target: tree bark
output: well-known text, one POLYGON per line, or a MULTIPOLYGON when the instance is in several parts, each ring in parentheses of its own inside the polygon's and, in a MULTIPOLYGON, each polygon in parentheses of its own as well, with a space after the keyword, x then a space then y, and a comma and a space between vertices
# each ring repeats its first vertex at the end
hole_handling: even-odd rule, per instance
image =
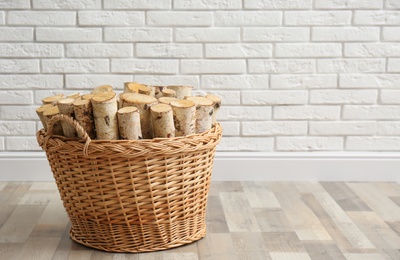
POLYGON ((212 125, 213 107, 213 101, 207 98, 203 97, 186 97, 186 99, 191 101, 195 103, 196 105, 196 116, 195 133, 202 133, 207 131, 211 129, 212 125))
POLYGON ((78 122, 83 128, 89 136, 90 138, 95 139, 96 137, 94 123, 92 106, 91 101, 86 99, 81 99, 83 100, 76 100, 73 105, 74 107, 74 111, 75 117, 78 122))
MULTIPOLYGON (((44 111, 43 116, 44 116, 44 120, 47 126, 47 130, 48 128, 48 124, 51 118, 55 116, 60 114, 58 106, 52 106, 44 111)), ((63 135, 63 132, 62 127, 60 121, 59 121, 55 123, 53 129, 53 134, 56 135, 63 135)))
POLYGON ((151 112, 151 118, 153 126, 153 137, 156 138, 168 138, 175 137, 175 130, 172 109, 170 105, 162 104, 156 104, 150 108, 151 112))
POLYGON ((139 111, 137 107, 125 107, 118 110, 118 122, 119 128, 120 138, 124 140, 135 140, 142 139, 142 135, 141 128, 139 111))
POLYGON ((97 139, 108 140, 115 140, 119 138, 118 131, 117 113, 118 107, 116 98, 116 94, 113 92, 108 92, 102 93, 97 94, 91 99, 93 110, 94 119, 97 139))
POLYGON ((213 107, 214 111, 213 109, 212 124, 214 125, 217 121, 216 116, 217 118, 217 113, 219 112, 221 105, 221 98, 213 94, 207 94, 205 97, 213 101, 214 102, 213 107))
POLYGON ((195 132, 196 114, 196 108, 195 103, 189 100, 177 100, 170 103, 173 111, 173 115, 174 123, 176 131, 176 136, 184 136, 196 133, 195 132))
POLYGON ((45 104, 36 109, 36 112, 42 124, 44 129, 47 131, 47 124, 46 122, 43 114, 45 110, 47 110, 49 108, 54 107, 54 105, 50 103, 51 104, 45 104))
MULTIPOLYGON (((60 114, 66 115, 72 117, 70 118, 75 118, 74 114, 74 110, 73 103, 74 105, 75 99, 73 98, 64 98, 66 99, 62 99, 58 100, 57 106, 58 106, 60 114)), ((63 131, 65 137, 69 137, 74 138, 72 137, 77 137, 77 133, 74 127, 68 123, 61 120, 61 124, 63 131)))
POLYGON ((176 98, 180 99, 184 99, 187 96, 192 96, 192 91, 193 87, 191 86, 167 86, 167 89, 171 89, 175 91, 176 93, 176 98))
POLYGON ((58 100, 62 99, 65 96, 62 94, 58 94, 56 95, 50 96, 42 99, 42 103, 45 104, 51 104, 56 105, 58 100))
POLYGON ((109 85, 103 85, 95 87, 91 93, 94 94, 104 93, 109 92, 113 92, 113 87, 109 85))

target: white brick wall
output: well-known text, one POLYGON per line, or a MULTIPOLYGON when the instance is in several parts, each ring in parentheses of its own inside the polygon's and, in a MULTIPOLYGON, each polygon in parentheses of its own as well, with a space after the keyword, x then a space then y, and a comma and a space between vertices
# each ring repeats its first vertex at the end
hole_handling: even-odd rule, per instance
POLYGON ((258 151, 275 152, 300 151, 400 151, 400 0, 302 0, 296 1, 276 0, 272 1, 258 0, 161 0, 157 1, 139 0, 8 0, 0 2, 0 151, 40 150, 35 139, 35 132, 40 126, 35 110, 43 97, 57 93, 88 92, 97 85, 110 84, 120 91, 125 81, 137 81, 157 85, 192 85, 201 93, 214 93, 222 97, 224 104, 218 116, 224 130, 224 137, 219 147, 220 151, 258 151))

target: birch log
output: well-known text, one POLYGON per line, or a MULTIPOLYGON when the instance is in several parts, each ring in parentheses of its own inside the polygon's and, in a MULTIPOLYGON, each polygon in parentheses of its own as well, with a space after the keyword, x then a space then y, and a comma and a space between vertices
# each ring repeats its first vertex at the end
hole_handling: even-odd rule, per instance
POLYGON ((161 97, 158 99, 159 103, 168 104, 169 104, 173 101, 179 100, 177 98, 169 97, 161 97))
POLYGON ((176 98, 180 99, 184 99, 187 96, 192 96, 192 91, 193 87, 191 86, 167 86, 167 89, 171 89, 175 91, 176 93, 176 98))
POLYGON ((72 98, 76 100, 77 99, 81 99, 81 97, 80 93, 73 93, 75 94, 71 94, 66 97, 68 98, 72 98))
POLYGON ((91 101, 86 99, 81 99, 83 100, 76 100, 73 105, 74 107, 74 111, 75 117, 78 122, 83 128, 89 136, 90 138, 95 139, 96 137, 94 125, 93 114, 92 106, 91 101))
POLYGON ((162 94, 162 90, 166 87, 162 86, 153 86, 155 90, 153 91, 155 92, 154 97, 158 98, 157 99, 163 96, 162 94))
POLYGON ((153 133, 150 114, 150 107, 158 102, 156 98, 147 95, 131 93, 129 94, 124 94, 123 97, 123 107, 132 106, 137 107, 139 111, 140 116, 140 120, 142 132, 142 135, 144 139, 149 139, 153 138, 153 133))
POLYGON ((176 97, 176 91, 171 89, 163 89, 162 92, 162 96, 165 97, 176 97))
POLYGON ((50 96, 42 99, 42 103, 45 104, 51 104, 56 105, 58 100, 62 99, 65 96, 62 94, 58 94, 56 95, 50 96))
POLYGON ((125 82, 124 85, 124 93, 139 93, 139 89, 143 87, 147 87, 145 85, 135 82, 125 82))
POLYGON ((141 94, 147 95, 151 96, 152 89, 150 87, 146 86, 140 86, 138 89, 138 93, 141 94))
POLYGON ((115 92, 108 92, 104 93, 100 93, 93 96, 91 100, 92 104, 96 133, 97 139, 108 140, 115 140, 119 138, 118 131, 117 112, 118 108, 117 103, 116 96, 115 92))
POLYGON ((47 124, 46 122, 43 114, 46 109, 47 111, 47 109, 55 106, 52 104, 45 104, 36 109, 36 112, 42 124, 44 129, 47 131, 47 124))
POLYGON ((213 111, 212 122, 213 126, 217 121, 216 118, 221 106, 221 98, 213 94, 207 94, 205 97, 213 101, 213 111))
MULTIPOLYGON (((58 101, 57 105, 59 109, 60 114, 66 115, 72 118, 76 118, 74 116, 74 108, 73 103, 74 105, 75 99, 73 98, 66 98, 58 101)), ((61 125, 63 130, 63 133, 65 137, 77 137, 77 133, 74 127, 68 123, 63 121, 61 121, 61 125)))
POLYGON ((85 94, 81 96, 81 99, 84 100, 89 100, 90 101, 93 96, 97 94, 85 94))
POLYGON ((174 125, 175 125, 176 132, 176 136, 184 136, 192 134, 196 133, 195 132, 195 120, 196 108, 195 103, 189 100, 178 100, 176 101, 172 101, 170 104, 172 108, 173 112, 174 125))
POLYGON ((109 92, 113 92, 113 87, 109 85, 103 85, 95 87, 91 93, 94 94, 104 93, 109 92))
POLYGON ((195 103, 196 105, 196 116, 195 133, 202 133, 211 129, 212 125, 213 107, 213 101, 207 98, 203 97, 186 97, 186 99, 191 101, 195 103))
POLYGON ((153 137, 156 138, 166 138, 175 137, 175 130, 172 109, 170 105, 162 104, 158 104, 154 105, 150 108, 151 112, 151 118, 153 126, 153 137))
MULTIPOLYGON (((59 111, 58 106, 53 106, 45 110, 43 114, 45 123, 46 123, 47 127, 46 129, 48 129, 48 124, 51 118, 57 115, 59 115, 59 111)), ((53 134, 56 135, 63 135, 63 132, 62 127, 60 121, 59 121, 55 123, 53 129, 53 134)))
POLYGON ((139 111, 137 107, 133 107, 125 107, 118 110, 118 120, 120 139, 127 140, 135 140, 142 139, 142 135, 140 122, 140 118, 139 111))

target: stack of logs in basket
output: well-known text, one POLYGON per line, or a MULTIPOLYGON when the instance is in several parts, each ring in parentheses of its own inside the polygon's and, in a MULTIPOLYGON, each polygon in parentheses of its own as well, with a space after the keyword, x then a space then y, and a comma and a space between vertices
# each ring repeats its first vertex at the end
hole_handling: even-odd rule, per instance
MULTIPOLYGON (((108 85, 97 86, 90 94, 81 95, 77 94, 66 96, 60 94, 42 99, 43 103, 36 111, 46 131, 49 120, 54 116, 61 114, 67 115, 73 118, 79 123, 92 139, 107 140, 115 140, 119 139, 128 140, 159 138, 166 138, 200 133, 210 130, 216 122, 216 115, 222 102, 218 96, 211 94, 204 96, 192 96, 192 86, 152 86, 131 82, 125 82, 123 93, 117 95, 113 88, 108 85)), ((60 121, 53 126, 53 134, 74 138, 77 134, 75 128, 66 122, 60 121)))

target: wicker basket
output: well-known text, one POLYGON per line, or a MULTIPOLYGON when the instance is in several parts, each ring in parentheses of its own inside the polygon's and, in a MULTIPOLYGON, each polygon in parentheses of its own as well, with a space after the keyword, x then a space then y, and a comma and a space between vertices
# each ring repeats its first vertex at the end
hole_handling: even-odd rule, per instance
POLYGON ((112 252, 137 252, 161 250, 179 246, 201 239, 206 234, 205 218, 207 199, 209 189, 216 146, 222 135, 222 128, 217 124, 208 132, 183 137, 142 140, 91 140, 81 126, 70 117, 59 115, 50 120, 48 133, 41 129, 37 134, 38 143, 45 151, 61 196, 62 201, 71 222, 70 236, 73 240, 86 246, 112 252), (82 140, 67 138, 52 134, 53 125, 60 120, 66 121, 74 126, 82 140))

